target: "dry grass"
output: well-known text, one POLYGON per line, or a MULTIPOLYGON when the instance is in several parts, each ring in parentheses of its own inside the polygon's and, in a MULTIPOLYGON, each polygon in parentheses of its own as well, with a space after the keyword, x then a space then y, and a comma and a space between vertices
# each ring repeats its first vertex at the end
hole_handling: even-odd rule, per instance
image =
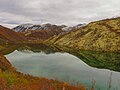
POLYGON ((73 86, 68 83, 62 82, 60 82, 56 80, 50 80, 45 78, 41 78, 33 77, 29 75, 24 75, 21 73, 15 72, 11 72, 5 71, 7 72, 2 72, 2 69, 0 72, 0 90, 85 90, 85 87, 81 85, 73 86))

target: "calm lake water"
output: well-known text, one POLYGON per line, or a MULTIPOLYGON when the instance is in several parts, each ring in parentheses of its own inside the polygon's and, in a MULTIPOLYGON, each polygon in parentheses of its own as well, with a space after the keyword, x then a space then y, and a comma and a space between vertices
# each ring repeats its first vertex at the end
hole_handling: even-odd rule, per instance
MULTIPOLYGON (((87 64, 84 62, 86 62, 84 58, 84 61, 83 58, 78 58, 76 54, 76 56, 66 52, 61 52, 50 49, 40 47, 34 48, 32 48, 28 46, 27 46, 25 47, 24 47, 17 49, 14 51, 6 55, 6 56, 8 59, 17 70, 18 71, 35 76, 44 77, 51 79, 57 79, 61 81, 66 81, 71 83, 74 84, 78 82, 79 82, 85 85, 90 89, 92 85, 92 82, 95 82, 95 89, 98 90, 120 90, 120 74, 118 66, 119 67, 120 67, 119 65, 114 67, 111 63, 110 65, 112 66, 105 67, 108 68, 113 69, 113 70, 106 69, 102 68, 104 69, 95 68, 98 67, 100 67, 98 66, 96 66, 96 62, 95 61, 97 59, 98 61, 98 58, 96 58, 94 61, 94 63, 91 63, 91 61, 87 62, 87 64), (96 67, 91 67, 92 65, 96 67), (114 69, 115 69, 115 71, 113 71, 114 69), (89 66, 88 64, 89 63, 89 66)), ((104 53, 102 56, 101 54, 98 56, 98 55, 95 57, 101 57, 100 58, 102 57, 102 60, 106 62, 107 59, 109 59, 110 57, 108 58, 104 57, 104 53)), ((117 60, 120 60, 119 55, 118 53, 118 55, 111 56, 115 58, 111 58, 112 59, 117 62, 117 60)), ((97 62, 97 65, 101 65, 100 66, 101 67, 108 65, 107 64, 99 62, 97 62)), ((89 54, 89 59, 90 57, 92 60, 93 56, 91 58, 91 54, 89 54)), ((86 60, 88 60, 88 56, 85 57, 87 57, 86 60)), ((118 62, 116 65, 119 64, 118 62)), ((83 53, 82 55, 84 56, 83 53)), ((106 53, 105 55, 107 56, 106 53)), ((86 55, 88 55, 87 53, 86 55)))

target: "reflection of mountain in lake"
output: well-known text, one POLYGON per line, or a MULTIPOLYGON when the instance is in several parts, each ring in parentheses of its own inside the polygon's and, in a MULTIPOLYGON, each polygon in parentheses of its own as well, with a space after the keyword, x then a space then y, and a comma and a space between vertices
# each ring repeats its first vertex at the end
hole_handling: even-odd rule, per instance
POLYGON ((5 55, 9 54, 13 52, 18 48, 21 46, 19 45, 1 45, 5 48, 0 49, 0 53, 4 55, 5 55))
POLYGON ((16 50, 23 52, 27 52, 25 51, 28 50, 36 53, 39 52, 44 52, 45 54, 56 53, 54 52, 59 52, 59 50, 57 48, 48 46, 46 45, 41 44, 37 45, 26 45, 22 46, 16 50))
POLYGON ((108 69, 116 71, 120 71, 120 53, 115 53, 103 52, 99 52, 85 51, 81 51, 77 53, 74 53, 75 57, 76 56, 89 65, 93 67, 99 68, 108 69))
MULTIPOLYGON (((75 50, 65 49, 65 51, 79 58, 87 64, 93 67, 99 68, 108 69, 116 71, 120 71, 120 53, 116 53, 104 52, 98 52, 86 51, 82 51, 76 52, 75 50)), ((7 54, 12 52, 12 51, 16 50, 16 47, 18 51, 25 52, 27 53, 26 50, 34 52, 43 52, 47 54, 59 52, 63 52, 63 48, 62 50, 56 47, 47 46, 42 44, 40 45, 25 45, 18 48, 17 46, 13 45, 9 47, 6 48, 8 49, 2 50, 2 51, 3 54, 7 54)))

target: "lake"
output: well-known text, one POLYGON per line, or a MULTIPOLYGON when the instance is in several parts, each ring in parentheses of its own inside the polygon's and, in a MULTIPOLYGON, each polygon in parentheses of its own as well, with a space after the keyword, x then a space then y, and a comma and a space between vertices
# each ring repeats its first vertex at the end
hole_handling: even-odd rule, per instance
POLYGON ((33 76, 44 77, 51 79, 57 79, 57 80, 69 82, 74 85, 74 84, 81 83, 88 87, 90 89, 94 83, 95 90, 120 90, 120 60, 120 54, 118 53, 107 53, 82 51, 78 53, 72 52, 64 52, 54 48, 49 47, 42 45, 43 46, 33 45, 26 45, 24 46, 18 47, 5 55, 7 58, 17 70, 23 73, 33 75, 33 76))

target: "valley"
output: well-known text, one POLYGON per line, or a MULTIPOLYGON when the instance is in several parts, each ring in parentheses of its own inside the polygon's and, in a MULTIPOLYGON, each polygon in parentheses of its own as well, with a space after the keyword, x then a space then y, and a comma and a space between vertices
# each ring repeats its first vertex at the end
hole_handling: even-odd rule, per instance
POLYGON ((113 90, 118 87, 118 89, 115 90, 119 90, 119 82, 118 77, 119 79, 120 66, 119 68, 120 62, 120 17, 116 17, 118 18, 113 18, 92 22, 88 24, 81 24, 71 27, 64 25, 58 25, 46 24, 40 25, 26 24, 20 25, 12 29, 7 28, 3 26, 0 26, 0 75, 0 79, 2 82, 0 83, 1 89, 5 88, 7 90, 11 89, 16 90, 19 88, 26 88, 26 90, 39 90, 43 88, 49 90, 63 90, 65 87, 65 90, 96 90, 100 89, 104 90, 108 89, 113 90), (101 75, 97 75, 98 72, 101 75), (77 84, 78 81, 81 84, 77 84), (103 85, 99 83, 105 84, 103 85))

